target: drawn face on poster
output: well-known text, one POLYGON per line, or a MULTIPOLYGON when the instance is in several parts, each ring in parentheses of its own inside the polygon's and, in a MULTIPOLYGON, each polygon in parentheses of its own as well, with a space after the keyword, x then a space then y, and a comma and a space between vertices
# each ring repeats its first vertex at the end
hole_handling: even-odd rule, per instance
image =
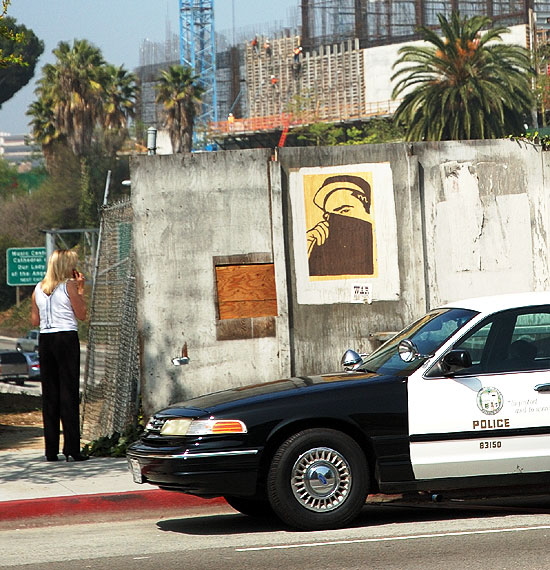
POLYGON ((340 278, 348 276, 377 277, 377 264, 373 196, 372 189, 372 177, 370 173, 326 175, 320 174, 304 175, 303 180, 305 206, 307 251, 310 278, 315 280, 340 278))
POLYGON ((307 166, 289 170, 289 189, 292 211, 292 230, 297 303, 305 305, 348 303, 366 303, 399 300, 400 290, 397 239, 397 225, 392 168, 390 162, 367 162, 324 166, 307 166))

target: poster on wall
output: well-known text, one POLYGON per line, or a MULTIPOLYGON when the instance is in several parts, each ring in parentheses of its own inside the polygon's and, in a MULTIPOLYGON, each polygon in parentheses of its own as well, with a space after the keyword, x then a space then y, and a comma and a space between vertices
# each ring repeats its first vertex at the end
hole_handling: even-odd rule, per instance
POLYGON ((368 303, 378 300, 397 300, 399 296, 399 276, 397 254, 397 231, 391 167, 389 163, 367 163, 332 167, 309 167, 292 170, 289 177, 291 199, 293 214, 293 229, 298 302, 302 304, 368 303))

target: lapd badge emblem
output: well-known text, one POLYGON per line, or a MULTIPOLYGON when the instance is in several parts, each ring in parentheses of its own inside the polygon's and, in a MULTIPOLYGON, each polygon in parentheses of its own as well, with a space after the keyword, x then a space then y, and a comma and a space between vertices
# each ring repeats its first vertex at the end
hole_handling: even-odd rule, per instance
POLYGON ((477 396, 477 404, 480 411, 488 415, 495 415, 502 409, 504 401, 502 394, 497 388, 491 387, 485 387, 478 391, 477 396))

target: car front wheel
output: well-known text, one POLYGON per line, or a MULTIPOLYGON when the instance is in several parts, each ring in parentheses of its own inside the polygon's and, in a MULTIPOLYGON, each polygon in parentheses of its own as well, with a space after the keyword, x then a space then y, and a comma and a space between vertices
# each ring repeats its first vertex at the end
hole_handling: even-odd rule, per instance
POLYGON ((309 429, 294 434, 279 447, 272 460, 268 474, 267 483, 268 496, 274 512, 282 521, 295 528, 306 530, 315 530, 342 527, 352 521, 359 513, 365 503, 369 487, 369 478, 368 467, 365 455, 357 442, 344 433, 330 429, 309 429))
POLYGON ((273 516, 273 512, 269 503, 266 499, 256 498, 225 496, 225 499, 232 508, 241 513, 248 516, 261 518, 273 516))

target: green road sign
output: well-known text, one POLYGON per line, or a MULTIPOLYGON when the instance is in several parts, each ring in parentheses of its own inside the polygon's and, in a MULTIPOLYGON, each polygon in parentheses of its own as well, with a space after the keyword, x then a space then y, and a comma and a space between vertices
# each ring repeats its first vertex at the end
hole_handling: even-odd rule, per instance
POLYGON ((11 286, 33 286, 44 278, 46 270, 46 247, 31 247, 29 248, 8 248, 6 252, 7 272, 7 284, 11 286))

